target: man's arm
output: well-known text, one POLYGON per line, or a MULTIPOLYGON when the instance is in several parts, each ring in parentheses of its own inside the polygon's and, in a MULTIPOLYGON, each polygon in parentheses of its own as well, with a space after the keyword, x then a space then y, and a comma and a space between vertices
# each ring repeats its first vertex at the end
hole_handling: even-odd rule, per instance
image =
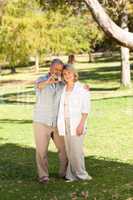
POLYGON ((56 81, 54 76, 49 76, 51 77, 45 76, 47 77, 42 77, 44 78, 39 80, 39 78, 36 82, 36 86, 38 90, 39 88, 41 90, 45 88, 48 84, 52 84, 60 82, 57 80, 56 81))
POLYGON ((36 83, 36 88, 40 90, 44 89, 48 83, 48 80, 43 80, 45 81, 42 81, 38 83, 36 83))

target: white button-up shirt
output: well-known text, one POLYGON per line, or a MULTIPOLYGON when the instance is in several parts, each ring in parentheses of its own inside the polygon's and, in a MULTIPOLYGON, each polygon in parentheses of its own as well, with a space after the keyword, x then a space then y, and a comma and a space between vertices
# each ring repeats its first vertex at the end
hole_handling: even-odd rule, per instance
MULTIPOLYGON (((71 135, 76 135, 76 129, 80 122, 83 113, 89 113, 90 111, 90 92, 83 88, 83 87, 79 82, 75 82, 74 88, 73 89, 70 95, 69 100, 69 111, 70 127, 71 135)), ((65 123, 64 110, 65 94, 66 90, 66 86, 65 86, 62 93, 60 103, 58 117, 57 125, 59 132, 60 135, 65 135, 65 123)), ((86 126, 83 128, 86 129, 86 126)))

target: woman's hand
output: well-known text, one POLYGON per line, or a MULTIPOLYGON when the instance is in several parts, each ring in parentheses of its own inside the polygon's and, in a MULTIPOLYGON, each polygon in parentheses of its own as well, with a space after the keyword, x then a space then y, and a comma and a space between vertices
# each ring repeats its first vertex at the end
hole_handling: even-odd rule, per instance
POLYGON ((83 88, 87 90, 88 91, 90 91, 90 86, 87 84, 85 84, 83 88))
POLYGON ((81 136, 83 133, 84 127, 84 123, 80 122, 80 123, 77 128, 76 130, 77 136, 81 136))

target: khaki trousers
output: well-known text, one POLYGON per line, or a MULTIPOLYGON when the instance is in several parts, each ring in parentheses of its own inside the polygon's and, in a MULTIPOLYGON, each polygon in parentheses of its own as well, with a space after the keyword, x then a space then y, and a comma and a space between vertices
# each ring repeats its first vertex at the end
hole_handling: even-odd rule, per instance
POLYGON ((73 136, 71 135, 70 130, 70 123, 69 119, 66 119, 65 124, 66 122, 66 131, 65 140, 66 150, 68 158, 68 165, 66 174, 66 178, 72 180, 87 180, 91 179, 91 176, 89 176, 87 170, 86 172, 85 163, 83 149, 84 134, 80 136, 75 135, 73 136))
POLYGON ((64 141, 64 137, 60 136, 59 136, 57 128, 54 128, 41 123, 35 123, 33 124, 34 128, 34 130, 36 149, 36 160, 38 172, 39 177, 43 177, 44 176, 48 177, 49 176, 48 169, 48 155, 47 157, 49 143, 51 136, 51 132, 52 134, 52 138, 55 145, 58 151, 60 164, 59 171, 59 175, 60 177, 64 177, 66 175, 67 163, 68 163, 66 154, 64 141))

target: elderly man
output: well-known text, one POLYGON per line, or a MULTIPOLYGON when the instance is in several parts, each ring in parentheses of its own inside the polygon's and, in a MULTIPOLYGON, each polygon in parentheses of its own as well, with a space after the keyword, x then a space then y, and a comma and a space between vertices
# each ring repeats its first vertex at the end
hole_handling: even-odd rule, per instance
POLYGON ((39 180, 40 183, 47 183, 49 179, 48 166, 48 159, 47 157, 48 149, 50 138, 52 138, 58 151, 59 155, 60 166, 59 169, 59 176, 63 178, 66 174, 67 162, 67 158, 65 149, 64 138, 58 134, 57 125, 57 116, 59 107, 60 99, 61 94, 64 87, 64 83, 61 80, 61 76, 63 68, 63 64, 61 60, 57 59, 54 59, 50 65, 50 69, 48 74, 44 76, 39 78, 36 82, 36 94, 37 98, 35 107, 34 112, 34 118, 33 116, 34 125, 33 123, 34 129, 36 148, 36 160, 38 172, 39 180))

